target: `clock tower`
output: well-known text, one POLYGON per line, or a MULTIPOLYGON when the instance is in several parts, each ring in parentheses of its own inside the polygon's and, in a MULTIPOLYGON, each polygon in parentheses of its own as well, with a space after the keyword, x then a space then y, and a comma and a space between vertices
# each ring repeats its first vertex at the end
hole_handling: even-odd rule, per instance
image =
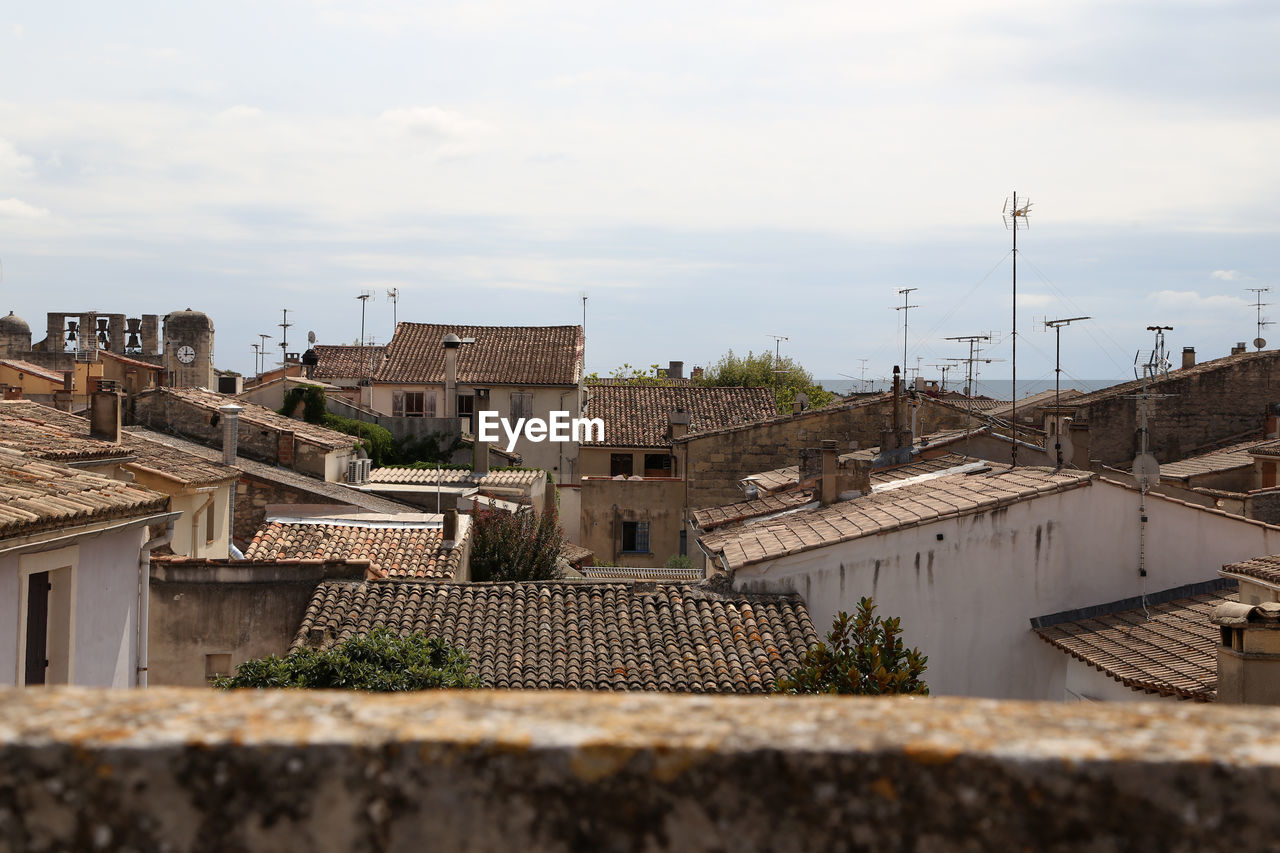
POLYGON ((171 387, 198 387, 210 389, 216 388, 213 360, 213 341, 214 329, 211 319, 204 313, 188 309, 174 312, 165 316, 163 330, 164 364, 171 387))

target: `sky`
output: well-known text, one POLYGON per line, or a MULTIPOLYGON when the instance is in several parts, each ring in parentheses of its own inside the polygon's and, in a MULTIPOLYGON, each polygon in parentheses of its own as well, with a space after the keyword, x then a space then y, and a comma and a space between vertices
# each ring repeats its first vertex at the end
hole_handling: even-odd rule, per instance
POLYGON ((213 317, 217 367, 252 373, 261 333, 277 359, 282 309, 289 309, 289 351, 300 351, 309 330, 324 344, 360 339, 363 292, 365 339, 384 344, 399 321, 505 325, 580 324, 586 298, 587 368, 607 375, 620 365, 711 364, 725 353, 780 349, 821 378, 886 376, 902 358, 902 288, 909 293, 907 365, 933 378, 969 348, 946 337, 991 334, 982 376, 1007 379, 1012 369, 1012 242, 1000 212, 1012 192, 1032 201, 1028 230, 1018 233, 1018 378, 1053 379, 1055 341, 1044 320, 1090 316, 1061 330, 1063 378, 1131 378, 1136 353, 1153 347, 1148 325, 1174 326, 1165 339, 1176 364, 1185 345, 1209 359, 1257 336, 1254 287, 1280 302, 1280 52, 1280 6, 1267 2, 923 2, 900 4, 797 2, 374 2, 50 3, 9 7, 0 20, 0 310, 17 312, 42 336, 46 311, 160 313, 192 307, 213 317))

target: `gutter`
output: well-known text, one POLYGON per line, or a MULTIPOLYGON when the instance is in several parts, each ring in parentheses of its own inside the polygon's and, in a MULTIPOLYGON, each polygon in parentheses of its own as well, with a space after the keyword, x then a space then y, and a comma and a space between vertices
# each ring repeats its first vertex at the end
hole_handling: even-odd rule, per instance
POLYGON ((165 511, 146 516, 128 519, 121 522, 84 525, 71 528, 61 528, 61 535, 43 537, 37 533, 14 539, 11 544, 0 545, 0 555, 23 553, 31 551, 47 550, 62 543, 73 544, 75 540, 96 537, 106 533, 115 532, 135 527, 161 523, 169 523, 181 516, 181 511, 165 511))
POLYGON ((136 654, 135 686, 141 688, 148 687, 149 605, 149 593, 151 550, 171 542, 175 534, 176 520, 171 518, 166 521, 164 533, 143 543, 139 550, 136 654))

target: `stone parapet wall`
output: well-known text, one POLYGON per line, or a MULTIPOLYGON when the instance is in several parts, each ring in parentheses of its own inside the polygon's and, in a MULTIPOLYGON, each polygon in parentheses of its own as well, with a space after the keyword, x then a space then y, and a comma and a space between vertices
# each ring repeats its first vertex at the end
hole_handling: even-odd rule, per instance
POLYGON ((69 689, 0 690, 0 844, 10 849, 263 850, 740 850, 957 849, 1118 850, 1267 849, 1280 834, 1280 710, 1138 703, 1124 706, 1009 703, 981 700, 727 697, 476 691, 383 696, 321 692, 100 691, 69 689))

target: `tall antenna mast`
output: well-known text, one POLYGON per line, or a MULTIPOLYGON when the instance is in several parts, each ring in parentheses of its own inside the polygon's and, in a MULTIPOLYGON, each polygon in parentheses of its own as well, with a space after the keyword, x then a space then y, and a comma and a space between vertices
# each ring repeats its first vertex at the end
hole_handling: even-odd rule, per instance
POLYGON ((970 456, 969 449, 969 443, 972 432, 973 410, 973 397, 975 374, 975 365, 980 362, 985 363, 991 363, 994 359, 981 359, 978 342, 991 340, 991 335, 971 335, 945 338, 949 340, 967 342, 969 346, 969 355, 968 359, 948 358, 949 361, 967 363, 966 386, 965 390, 967 398, 966 457, 970 456))
POLYGON ((1254 341, 1255 348, 1259 351, 1266 345, 1266 341, 1262 335, 1264 327, 1273 324, 1274 321, 1264 320, 1262 316, 1261 308, 1269 306, 1269 303, 1261 303, 1262 294, 1270 292, 1270 287, 1264 287, 1262 288, 1247 288, 1246 291, 1255 293, 1256 298, 1255 305, 1257 313, 1257 336, 1254 341))
POLYGON ((396 325, 398 327, 398 300, 399 292, 398 288, 390 288, 386 291, 388 299, 393 303, 393 336, 396 325))
POLYGON ((265 368, 265 360, 267 352, 266 341, 274 336, 267 334, 261 334, 260 332, 259 336, 261 340, 260 349, 260 360, 257 367, 257 373, 260 376, 265 368))
POLYGON ((1061 327, 1076 321, 1092 319, 1088 317, 1082 316, 1062 319, 1044 321, 1045 326, 1055 331, 1055 437, 1056 465, 1057 469, 1061 469, 1064 463, 1061 439, 1062 423, 1060 401, 1060 376, 1061 372, 1060 359, 1060 335, 1061 327))
POLYGON ((361 321, 360 344, 363 353, 363 349, 365 345, 365 312, 368 299, 373 296, 373 290, 363 290, 356 298, 361 301, 362 305, 361 310, 361 321))
POLYGON ((866 371, 866 367, 869 360, 865 358, 859 359, 861 366, 861 391, 865 394, 867 390, 866 371))
MULTIPOLYGON (((1147 521, 1145 498, 1151 483, 1159 480, 1159 461, 1149 452, 1148 439, 1148 401, 1154 397, 1167 395, 1154 395, 1149 392, 1149 382, 1159 376, 1168 377, 1169 362, 1164 344, 1164 332, 1172 330, 1171 326, 1148 325, 1147 330, 1155 333, 1154 347, 1144 362, 1140 351, 1135 358, 1135 375, 1141 370, 1142 389, 1139 395, 1139 424, 1140 450, 1134 461, 1132 471, 1140 492, 1139 519, 1139 576, 1146 579, 1145 556, 1145 537, 1147 521)), ((1143 604, 1145 609, 1145 584, 1144 580, 1143 604)))
POLYGON ((779 368, 780 358, 780 343, 783 341, 789 341, 789 337, 780 335, 768 335, 775 340, 775 357, 773 371, 773 381, 775 396, 776 399, 778 392, 780 373, 784 372, 779 368))
POLYGON ((947 386, 947 372, 957 366, 953 364, 931 364, 929 366, 940 371, 942 377, 941 382, 940 393, 945 393, 947 386))
POLYGON ((288 323, 287 319, 288 309, 282 309, 282 323, 277 325, 282 329, 282 339, 280 345, 282 352, 282 377, 287 373, 287 329, 295 324, 288 323))
POLYGON ((1017 467, 1017 439, 1016 435, 1017 421, 1016 412, 1017 406, 1016 373, 1017 315, 1017 232, 1028 227, 1031 202, 1024 198, 1021 207, 1015 190, 1011 199, 1007 199, 1002 213, 1006 228, 1013 232, 1012 264, 1012 372, 1011 395, 1012 399, 1011 424, 1012 447, 1011 452, 1012 466, 1017 467))
POLYGON ((914 287, 897 290, 903 296, 904 304, 901 306, 895 306, 894 311, 900 310, 903 311, 903 354, 902 367, 904 378, 907 367, 907 352, 908 340, 907 336, 908 326, 908 315, 911 308, 920 307, 917 305, 909 305, 909 293, 919 289, 914 287))

